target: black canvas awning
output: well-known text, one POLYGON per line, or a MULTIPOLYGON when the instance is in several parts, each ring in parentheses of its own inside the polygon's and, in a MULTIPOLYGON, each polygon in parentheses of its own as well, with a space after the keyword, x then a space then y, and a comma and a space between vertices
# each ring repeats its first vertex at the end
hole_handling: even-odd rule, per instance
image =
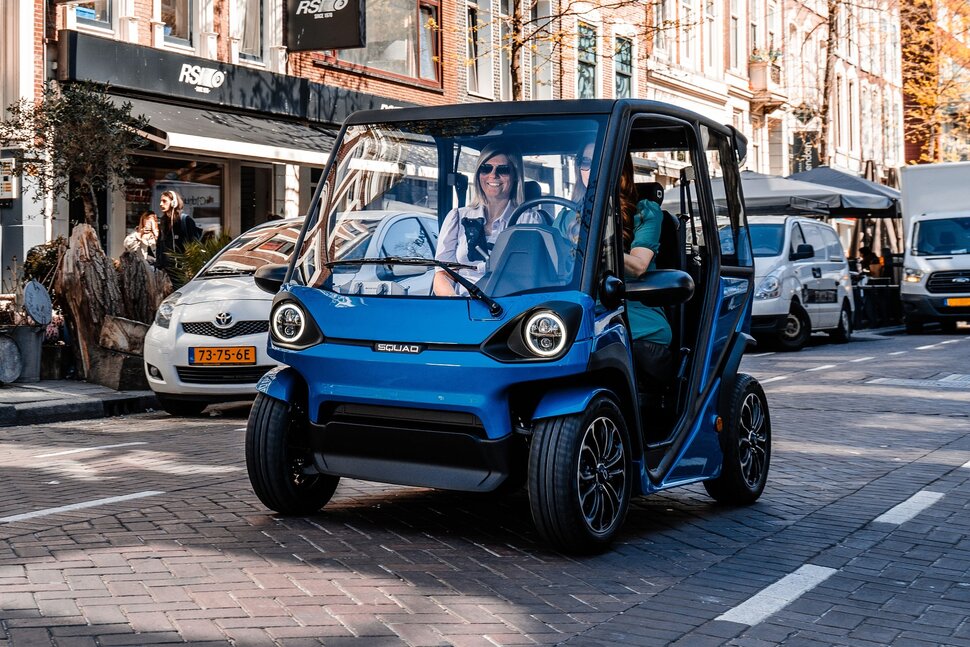
POLYGON ((133 115, 143 115, 148 119, 149 127, 143 135, 166 150, 174 152, 205 154, 248 160, 316 166, 322 167, 326 163, 336 135, 334 130, 252 115, 244 115, 207 108, 185 106, 114 95, 115 102, 131 102, 133 115))
POLYGON ((891 187, 873 182, 864 178, 839 171, 826 166, 822 166, 810 170, 790 175, 789 179, 812 183, 842 189, 846 189, 886 197, 892 201, 892 207, 870 214, 875 216, 892 217, 901 216, 900 206, 901 198, 901 192, 891 187))

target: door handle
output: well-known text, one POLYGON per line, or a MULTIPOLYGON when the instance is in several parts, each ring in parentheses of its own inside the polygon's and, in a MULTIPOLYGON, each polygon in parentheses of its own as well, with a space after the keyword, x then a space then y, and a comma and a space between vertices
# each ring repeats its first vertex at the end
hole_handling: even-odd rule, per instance
POLYGON ((821 278, 822 274, 821 268, 817 267, 813 267, 812 270, 812 274, 814 278, 821 278))

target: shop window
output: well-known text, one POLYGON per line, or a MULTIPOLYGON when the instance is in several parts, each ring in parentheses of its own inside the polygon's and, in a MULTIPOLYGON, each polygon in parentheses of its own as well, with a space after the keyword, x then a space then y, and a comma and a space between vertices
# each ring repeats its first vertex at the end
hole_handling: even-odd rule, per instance
POLYGON ((192 28, 193 0, 160 0, 161 11, 160 13, 161 21, 164 25, 164 35, 166 42, 191 45, 192 41, 192 28))
POLYGON ((250 60, 262 60, 263 53, 264 0, 235 0, 236 32, 239 42, 239 55, 241 59, 250 60))
POLYGON ((93 1, 81 2, 73 6, 77 22, 82 24, 111 28, 111 4, 110 0, 95 0, 93 1))
POLYGON ((597 38, 596 29, 590 25, 581 22, 578 26, 578 69, 577 73, 578 79, 577 90, 578 98, 596 98, 597 38))
POLYGON ((615 40, 615 54, 614 61, 615 83, 615 94, 616 98, 628 98, 632 97, 632 75, 633 71, 632 40, 628 38, 618 37, 615 40))
POLYGON ((137 224, 140 214, 147 210, 160 215, 159 199, 162 191, 175 190, 182 198, 185 206, 183 213, 191 216, 203 231, 203 238, 218 235, 224 228, 223 206, 226 178, 225 167, 223 163, 135 154, 132 158, 131 180, 125 187, 125 222, 126 232, 132 231, 137 224))
POLYGON ((420 81, 440 83, 439 6, 437 2, 408 0, 374 0, 366 3, 365 16, 367 27, 367 44, 364 48, 340 50, 331 53, 335 60, 420 81))

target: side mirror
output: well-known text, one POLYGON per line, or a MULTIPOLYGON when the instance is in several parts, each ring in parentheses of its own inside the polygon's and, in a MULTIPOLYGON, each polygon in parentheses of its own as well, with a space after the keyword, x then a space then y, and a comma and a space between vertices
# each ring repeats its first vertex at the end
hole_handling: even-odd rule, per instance
POLYGON ((695 286, 692 277, 685 272, 678 270, 653 270, 646 273, 639 280, 628 282, 625 290, 627 299, 637 301, 647 306, 663 306, 680 304, 689 300, 693 295, 695 286))
POLYGON ((274 295, 280 290, 286 275, 288 268, 288 264, 267 264, 258 268, 254 275, 254 279, 257 286, 264 291, 274 295))
POLYGON ((603 279, 600 286, 599 294, 600 300, 608 309, 612 310, 618 307, 623 301, 625 294, 625 284, 621 279, 611 274, 607 274, 603 279))
POLYGON ((798 245, 795 252, 790 255, 790 260, 799 260, 808 259, 814 257, 815 253, 813 245, 804 243, 798 245))

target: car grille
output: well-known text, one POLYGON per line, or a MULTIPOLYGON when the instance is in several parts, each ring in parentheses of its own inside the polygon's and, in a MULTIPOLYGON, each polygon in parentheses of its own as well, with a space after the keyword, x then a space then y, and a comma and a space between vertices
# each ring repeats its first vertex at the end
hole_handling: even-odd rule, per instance
POLYGON ((930 276, 927 283, 927 290, 931 293, 963 293, 970 292, 970 270, 954 270, 950 271, 933 272, 930 276), (955 279, 967 279, 963 281, 954 282, 955 279))
POLYGON ((268 332, 269 322, 265 320, 254 320, 250 321, 241 321, 234 324, 228 328, 218 328, 211 322, 182 322, 182 328, 185 333, 214 337, 221 339, 228 339, 238 336, 268 332))
POLYGON ((202 384, 255 384, 267 372, 274 366, 251 366, 189 367, 176 367, 179 378, 183 383, 202 384))

